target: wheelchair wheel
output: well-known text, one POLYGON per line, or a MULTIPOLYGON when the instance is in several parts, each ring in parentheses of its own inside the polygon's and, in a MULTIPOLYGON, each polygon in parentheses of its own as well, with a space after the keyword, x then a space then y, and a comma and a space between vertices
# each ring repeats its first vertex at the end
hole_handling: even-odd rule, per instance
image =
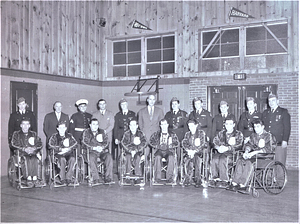
POLYGON ((78 158, 78 181, 80 184, 84 182, 86 170, 85 172, 85 166, 84 159, 82 155, 81 154, 78 158))
POLYGON ((286 184, 287 180, 287 172, 285 167, 281 162, 277 161, 272 161, 265 167, 263 175, 263 186, 266 193, 275 195, 281 193, 283 190, 286 184))
POLYGON ((48 157, 45 160, 44 166, 45 172, 45 179, 46 183, 50 184, 49 185, 51 184, 52 172, 52 165, 50 160, 50 156, 46 156, 48 157))
POLYGON ((17 167, 14 165, 16 164, 15 159, 14 157, 10 157, 8 161, 8 166, 7 170, 8 174, 8 178, 9 184, 13 187, 15 187, 17 179, 17 167))

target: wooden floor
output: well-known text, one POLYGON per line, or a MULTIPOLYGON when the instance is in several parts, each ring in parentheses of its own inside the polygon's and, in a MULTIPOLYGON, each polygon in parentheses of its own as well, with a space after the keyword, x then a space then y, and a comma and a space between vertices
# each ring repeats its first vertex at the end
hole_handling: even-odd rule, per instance
POLYGON ((143 191, 139 191, 139 187, 129 186, 125 186, 121 187, 117 184, 110 186, 103 185, 91 188, 86 185, 82 185, 76 188, 69 187, 57 188, 50 190, 48 186, 42 189, 23 189, 19 191, 9 186, 7 177, 1 177, 1 222, 299 222, 299 174, 298 170, 288 170, 288 182, 284 191, 280 194, 275 196, 266 194, 263 190, 259 190, 260 198, 254 198, 249 195, 244 195, 220 189, 205 188, 196 188, 192 186, 184 188, 180 186, 160 186, 150 187, 148 184, 143 191))

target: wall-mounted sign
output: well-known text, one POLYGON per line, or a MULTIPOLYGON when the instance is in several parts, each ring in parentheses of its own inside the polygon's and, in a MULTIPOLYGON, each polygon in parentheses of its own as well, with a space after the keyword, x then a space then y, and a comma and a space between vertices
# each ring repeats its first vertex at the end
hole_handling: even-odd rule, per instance
POLYGON ((132 28, 140 29, 151 30, 153 30, 148 27, 144 25, 136 20, 135 19, 132 23, 132 28))
POLYGON ((254 17, 248 14, 241 11, 240 10, 233 7, 231 7, 231 9, 229 13, 229 17, 235 17, 250 18, 254 18, 254 17))
POLYGON ((246 80, 246 73, 235 73, 233 77, 234 80, 246 80))

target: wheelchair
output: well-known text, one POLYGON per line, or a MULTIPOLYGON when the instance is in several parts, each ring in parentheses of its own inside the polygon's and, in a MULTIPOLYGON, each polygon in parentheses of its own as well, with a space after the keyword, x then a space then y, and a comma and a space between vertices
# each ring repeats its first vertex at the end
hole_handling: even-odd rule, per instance
MULTIPOLYGON (((242 147, 237 150, 232 151, 232 153, 227 156, 226 159, 227 167, 227 171, 229 178, 229 184, 233 183, 232 182, 232 179, 235 169, 236 164, 238 159, 239 158, 241 157, 242 147)), ((215 148, 211 147, 208 153, 210 154, 209 157, 207 177, 208 177, 207 180, 211 180, 213 179, 212 174, 212 164, 211 164, 213 156, 217 151, 215 148)))
MULTIPOLYGON (((203 152, 203 157, 201 158, 200 171, 200 176, 203 188, 208 186, 207 180, 208 180, 209 165, 208 167, 209 159, 209 145, 206 143, 205 147, 202 152, 203 152)), ((188 167, 187 169, 188 164, 186 162, 187 159, 193 159, 188 155, 186 154, 185 156, 184 150, 182 147, 180 152, 181 154, 180 167, 179 165, 180 173, 179 184, 183 186, 181 187, 185 187, 186 185, 186 178, 189 178, 188 171, 188 167)), ((195 176, 195 167, 193 167, 192 172, 192 185, 196 185, 195 176)))
POLYGON ((162 176, 161 183, 157 183, 155 179, 155 171, 154 166, 155 160, 155 155, 154 155, 156 151, 154 148, 151 148, 151 154, 149 163, 150 177, 150 187, 160 185, 170 185, 173 187, 177 185, 178 171, 177 156, 176 149, 175 147, 174 154, 174 167, 173 172, 172 183, 167 183, 166 175, 168 166, 168 163, 166 159, 164 158, 162 158, 162 164, 160 172, 162 172, 162 176))
POLYGON ((275 160, 275 153, 260 153, 256 154, 254 162, 252 163, 253 171, 250 177, 250 180, 248 184, 246 192, 237 191, 241 193, 251 194, 255 198, 259 198, 259 193, 257 189, 263 189, 267 194, 274 195, 280 194, 284 189, 286 185, 287 181, 287 171, 285 166, 280 162, 275 160), (262 161, 260 165, 258 162, 259 160, 262 161))
POLYGON ((141 187, 140 188, 140 190, 144 190, 144 188, 146 181, 147 173, 148 169, 146 163, 146 159, 143 151, 139 165, 140 165, 142 172, 142 176, 139 176, 135 175, 135 170, 134 166, 131 166, 131 171, 129 175, 126 174, 126 155, 124 150, 123 147, 120 147, 123 149, 119 149, 120 153, 118 169, 119 181, 119 186, 132 186, 132 185, 141 187), (136 181, 140 181, 140 183, 135 183, 136 181))
MULTIPOLYGON (((8 165, 7 169, 8 179, 9 182, 12 187, 16 187, 16 189, 20 191, 22 189, 32 188, 33 187, 29 187, 24 183, 23 170, 21 169, 22 163, 25 163, 26 170, 27 168, 26 157, 22 156, 20 156, 20 154, 19 150, 15 150, 15 155, 11 156, 8 161, 8 165)), ((42 149, 41 151, 37 153, 38 161, 38 180, 41 180, 42 184, 38 187, 40 188, 44 188, 42 187, 46 186, 44 175, 44 166, 42 158, 42 149)))
MULTIPOLYGON (((68 186, 65 184, 61 184, 59 180, 59 172, 60 168, 58 166, 58 160, 55 156, 54 154, 54 150, 50 150, 50 152, 48 155, 45 160, 45 171, 46 181, 47 181, 49 185, 51 190, 54 188, 63 187, 68 186)), ((73 186, 74 188, 77 186, 79 186, 78 177, 78 165, 77 150, 76 148, 72 150, 75 152, 75 161, 73 169, 75 174, 76 175, 72 177, 73 183, 68 185, 69 186, 73 186)), ((66 165, 65 170, 68 168, 68 165, 66 165)))
MULTIPOLYGON (((90 159, 90 152, 88 148, 86 151, 85 157, 83 151, 81 151, 81 153, 78 157, 78 173, 79 183, 84 183, 85 179, 87 182, 89 187, 92 187, 105 184, 114 184, 114 182, 106 183, 103 182, 93 183, 92 174, 91 176, 90 159)), ((101 179, 103 180, 104 178, 104 174, 105 170, 104 163, 100 158, 97 158, 97 170, 101 179)))

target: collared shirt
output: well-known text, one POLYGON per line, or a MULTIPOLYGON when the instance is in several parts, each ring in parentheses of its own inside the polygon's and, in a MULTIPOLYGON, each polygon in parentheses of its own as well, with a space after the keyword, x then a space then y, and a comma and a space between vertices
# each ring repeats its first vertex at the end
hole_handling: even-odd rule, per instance
POLYGON ((148 113, 151 114, 151 111, 153 116, 154 112, 154 106, 148 106, 148 113))
POLYGON ((61 112, 59 113, 55 111, 55 112, 56 115, 58 122, 61 116, 61 112))

